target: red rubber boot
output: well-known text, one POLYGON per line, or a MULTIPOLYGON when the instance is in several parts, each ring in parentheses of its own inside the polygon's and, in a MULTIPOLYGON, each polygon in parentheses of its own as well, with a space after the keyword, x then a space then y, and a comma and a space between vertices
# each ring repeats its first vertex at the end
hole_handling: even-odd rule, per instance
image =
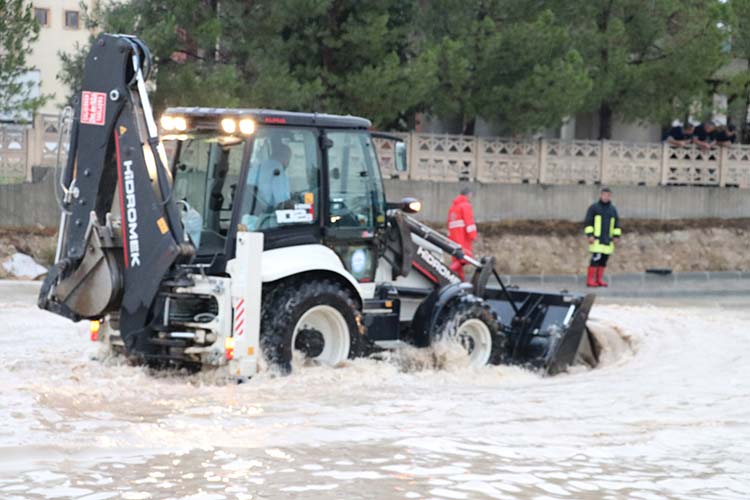
POLYGON ((599 267, 598 266, 597 271, 596 279, 598 286, 603 287, 605 287, 609 286, 607 282, 603 281, 604 273, 606 268, 604 267, 599 267))
POLYGON ((452 264, 451 262, 450 268, 463 282, 465 278, 463 267, 463 263, 459 260, 454 257, 452 259, 452 264))
POLYGON ((597 267, 589 266, 587 276, 587 287, 598 287, 599 283, 597 278, 598 274, 598 269, 603 269, 597 267))

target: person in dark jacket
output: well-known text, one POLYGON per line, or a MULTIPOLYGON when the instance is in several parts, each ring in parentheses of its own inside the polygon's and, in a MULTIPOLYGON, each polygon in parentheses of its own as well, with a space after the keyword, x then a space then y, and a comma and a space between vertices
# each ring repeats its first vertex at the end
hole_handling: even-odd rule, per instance
POLYGON ((691 144, 694 130, 693 124, 689 122, 683 126, 682 122, 674 121, 671 129, 663 136, 663 140, 673 147, 686 147, 691 144))
POLYGON ((727 147, 732 145, 737 141, 736 127, 732 124, 721 123, 717 128, 715 136, 716 144, 723 147, 727 147))
POLYGON ((693 143, 699 146, 704 151, 708 150, 714 147, 716 142, 716 123, 712 121, 707 121, 698 125, 694 130, 692 136, 693 143))
POLYGON ((615 243, 622 234, 619 217, 616 208, 611 202, 611 190, 607 187, 603 187, 600 193, 600 199, 589 207, 586 215, 584 232, 588 239, 589 245, 588 249, 591 254, 591 259, 587 275, 587 287, 605 287, 609 285, 603 279, 609 256, 613 254, 615 247, 615 243))

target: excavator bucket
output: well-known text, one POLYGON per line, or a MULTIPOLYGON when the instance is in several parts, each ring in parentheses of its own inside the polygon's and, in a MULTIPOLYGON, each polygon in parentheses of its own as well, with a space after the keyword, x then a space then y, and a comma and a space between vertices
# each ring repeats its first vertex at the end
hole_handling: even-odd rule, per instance
POLYGON ((483 296, 497 314, 509 339, 508 362, 536 369, 550 375, 565 371, 569 366, 582 364, 593 368, 598 362, 598 348, 586 327, 586 321, 595 298, 594 294, 580 295, 565 293, 551 293, 513 289, 506 290, 487 288, 483 296))

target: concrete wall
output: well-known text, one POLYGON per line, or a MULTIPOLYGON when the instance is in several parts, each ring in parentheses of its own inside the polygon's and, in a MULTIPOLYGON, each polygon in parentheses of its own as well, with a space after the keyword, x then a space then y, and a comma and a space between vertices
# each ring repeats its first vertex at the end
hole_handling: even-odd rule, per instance
MULTIPOLYGON (((661 139, 661 126, 657 123, 625 122, 615 117, 612 124, 612 140, 630 142, 659 142, 661 139)), ((599 139, 599 118, 597 113, 593 112, 579 113, 573 119, 575 130, 575 135, 572 139, 586 140, 584 139, 595 140, 599 139)))
MULTIPOLYGON (((614 186, 614 201, 622 218, 653 219, 714 218, 750 218, 750 190, 712 187, 658 187, 614 186)), ((474 204, 476 217, 479 222, 508 219, 545 219, 582 220, 590 203, 597 198, 599 187, 588 185, 549 186, 522 184, 511 185, 473 183, 475 191, 474 204)), ((57 227, 59 214, 53 191, 54 178, 52 168, 34 168, 35 183, 0 185, 0 227, 27 226, 41 225, 47 227, 57 227)), ((388 201, 397 201, 406 196, 415 196, 423 202, 423 210, 419 217, 424 220, 441 222, 445 219, 448 208, 462 185, 458 183, 421 181, 384 180, 388 201)))
MULTIPOLYGON (((613 200, 622 218, 655 219, 711 218, 737 218, 750 217, 750 190, 713 187, 663 187, 613 186, 613 200)), ((475 196, 473 201, 476 218, 479 222, 508 219, 545 219, 582 220, 588 207, 598 196, 599 186, 589 185, 561 185, 551 186, 524 184, 484 184, 474 183, 475 196)), ((458 183, 396 180, 385 180, 388 201, 397 201, 406 196, 418 197, 423 203, 422 219, 439 222, 444 220, 452 200, 458 193, 462 185, 458 183)))
POLYGON ((56 202, 53 188, 54 184, 53 170, 49 168, 33 168, 33 178, 37 182, 17 184, 0 184, 0 226, 5 227, 30 226, 41 225, 45 227, 57 227, 59 220, 59 210, 56 202))

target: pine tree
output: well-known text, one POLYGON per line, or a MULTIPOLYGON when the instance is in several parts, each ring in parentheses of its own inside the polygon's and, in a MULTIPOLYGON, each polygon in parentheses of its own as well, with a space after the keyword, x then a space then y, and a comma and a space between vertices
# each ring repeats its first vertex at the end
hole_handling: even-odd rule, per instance
POLYGON ((727 49, 733 59, 733 64, 725 73, 718 90, 728 96, 728 115, 739 127, 739 139, 745 143, 750 142, 750 130, 748 126, 750 101, 750 0, 731 0, 728 4, 729 9, 726 15, 726 23, 723 23, 727 33, 727 49))
POLYGON ((559 19, 568 26, 574 38, 574 46, 582 56, 593 80, 593 85, 582 110, 595 112, 598 116, 600 138, 611 139, 613 119, 618 117, 631 122, 645 120, 667 123, 676 116, 684 116, 695 102, 711 93, 711 83, 716 73, 729 60, 721 48, 726 39, 720 24, 724 14, 724 4, 719 0, 607 0, 592 2, 588 0, 549 0, 540 2, 552 10, 559 19))
POLYGON ((22 0, 0 0, 0 114, 8 116, 12 119, 19 119, 26 113, 33 112, 46 102, 46 96, 33 96, 35 83, 24 78, 29 72, 36 69, 29 65, 27 58, 32 53, 32 44, 38 39, 39 25, 35 19, 32 5, 22 0))
MULTIPOLYGON (((352 0, 259 0, 252 2, 236 0, 132 0, 126 3, 109 4, 93 15, 100 29, 111 32, 133 33, 143 38, 153 53, 157 71, 154 101, 157 108, 174 105, 247 106, 365 115, 377 126, 387 128, 406 127, 409 116, 424 103, 434 72, 429 52, 418 55, 411 49, 412 19, 416 5, 414 0, 383 0, 377 3, 352 0)), ((82 61, 79 55, 64 55, 69 67, 62 77, 74 85, 82 61)))
POLYGON ((437 81, 429 109, 437 116, 460 125, 456 131, 472 135, 477 117, 493 122, 509 133, 530 132, 560 124, 565 116, 573 113, 582 105, 584 96, 590 91, 591 83, 580 55, 571 47, 571 36, 550 11, 531 12, 522 0, 435 0, 428 3, 422 14, 423 29, 432 42, 438 63, 437 81))

